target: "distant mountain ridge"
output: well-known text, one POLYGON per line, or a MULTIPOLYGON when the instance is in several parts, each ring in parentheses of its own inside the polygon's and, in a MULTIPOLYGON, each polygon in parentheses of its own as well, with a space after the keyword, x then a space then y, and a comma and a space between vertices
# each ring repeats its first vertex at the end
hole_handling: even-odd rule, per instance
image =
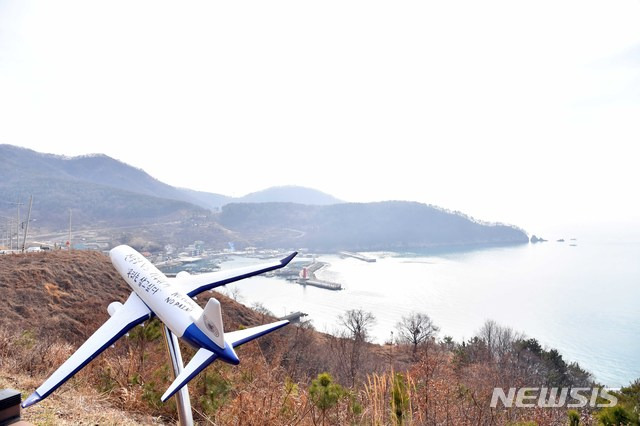
POLYGON ((234 241, 237 247, 252 245, 264 247, 304 247, 320 250, 350 249, 359 250, 492 244, 527 243, 528 238, 525 232, 512 226, 483 224, 462 215, 424 204, 413 202, 346 203, 318 190, 296 186, 273 187, 237 198, 217 194, 173 187, 157 180, 143 171, 102 154, 74 157, 38 153, 33 150, 0 144, 0 201, 0 216, 15 217, 15 208, 10 203, 16 199, 24 203, 30 193, 35 199, 32 216, 37 222, 37 226, 49 229, 65 229, 68 225, 69 209, 73 210, 73 226, 107 229, 127 227, 127 233, 143 233, 146 241, 152 239, 156 247, 169 243, 188 243, 197 239, 206 240, 218 247, 226 246, 227 242, 234 241))
POLYGON ((333 196, 314 189, 297 186, 290 185, 286 186, 279 186, 266 189, 248 194, 238 199, 232 200, 233 202, 250 203, 281 202, 285 202, 310 205, 327 205, 343 203, 344 201, 340 200, 333 196))
POLYGON ((435 207, 415 202, 401 201, 386 201, 371 203, 347 203, 319 206, 302 205, 289 203, 229 204, 223 207, 218 219, 221 225, 250 237, 261 246, 284 247, 310 247, 323 250, 398 250, 440 247, 454 247, 474 245, 494 245, 528 243, 528 235, 516 227, 499 224, 483 224, 462 215, 451 213, 435 207))
POLYGON ((223 195, 186 189, 180 189, 193 199, 197 199, 199 205, 206 208, 216 210, 227 204, 234 203, 253 203, 276 202, 286 202, 309 205, 325 205, 342 203, 343 201, 321 191, 315 189, 292 185, 271 187, 260 191, 250 193, 244 196, 235 198, 223 195))
POLYGON ((28 195, 34 195, 33 217, 38 219, 38 225, 56 228, 67 223, 68 212, 72 208, 75 226, 104 224, 110 226, 118 226, 160 220, 178 220, 185 215, 203 214, 203 209, 192 203, 174 188, 155 179, 144 172, 104 155, 69 157, 38 153, 28 149, 0 144, 0 199, 12 202, 16 200, 24 202, 28 195))
POLYGON ((84 182, 155 197, 187 202, 199 206, 198 199, 187 192, 164 183, 152 177, 142 170, 102 154, 98 154, 69 157, 52 154, 43 154, 29 149, 0 144, 0 179, 12 182, 19 185, 21 180, 37 177, 84 182))
POLYGON ((103 154, 97 154, 72 157, 40 153, 29 149, 3 144, 0 148, 0 198, 11 201, 32 193, 37 199, 36 210, 40 209, 46 212, 52 223, 62 223, 70 207, 78 210, 77 222, 101 222, 111 219, 123 220, 123 216, 131 216, 132 210, 139 210, 142 219, 149 219, 157 215, 175 218, 174 211, 197 212, 202 209, 215 210, 231 202, 259 202, 282 201, 306 204, 324 204, 340 201, 328 195, 313 189, 294 186, 270 188, 238 198, 229 197, 225 195, 173 187, 154 178, 141 169, 133 167, 103 154))

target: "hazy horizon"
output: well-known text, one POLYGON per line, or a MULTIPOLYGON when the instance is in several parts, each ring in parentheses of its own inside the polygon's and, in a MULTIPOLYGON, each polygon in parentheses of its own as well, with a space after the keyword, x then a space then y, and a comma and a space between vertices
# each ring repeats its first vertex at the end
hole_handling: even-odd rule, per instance
POLYGON ((607 228, 623 237, 640 222, 640 201, 632 195, 640 178, 633 149, 640 136, 640 93, 637 85, 640 68, 640 3, 628 0, 612 4, 578 1, 519 3, 504 1, 440 3, 326 2, 318 5, 290 2, 229 4, 144 2, 6 1, 0 4, 0 142, 68 156, 102 153, 141 169, 169 185, 236 196, 273 186, 296 185, 314 188, 346 201, 360 202, 396 199, 416 201, 460 211, 479 219, 517 225, 532 233, 548 234, 607 228))

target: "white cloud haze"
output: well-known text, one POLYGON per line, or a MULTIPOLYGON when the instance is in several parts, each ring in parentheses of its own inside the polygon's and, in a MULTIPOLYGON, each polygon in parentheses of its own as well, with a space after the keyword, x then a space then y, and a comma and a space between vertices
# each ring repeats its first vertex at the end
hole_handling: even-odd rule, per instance
POLYGON ((0 1, 0 142, 66 155, 103 153, 140 168, 168 184, 237 196, 272 185, 295 184, 314 187, 349 201, 409 199, 461 210, 480 218, 515 223, 530 231, 558 224, 604 221, 623 223, 640 219, 636 185, 640 180, 636 150, 640 135, 640 1, 518 1, 440 2, 327 1, 323 2, 259 2, 55 1, 0 1))

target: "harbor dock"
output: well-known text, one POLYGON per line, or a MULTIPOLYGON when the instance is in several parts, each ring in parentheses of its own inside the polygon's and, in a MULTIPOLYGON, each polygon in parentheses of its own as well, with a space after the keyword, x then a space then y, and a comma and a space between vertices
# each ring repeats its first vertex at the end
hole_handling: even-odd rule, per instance
POLYGON ((371 263, 376 262, 376 259, 372 257, 364 255, 360 253, 346 251, 342 251, 338 253, 343 256, 350 257, 367 262, 371 263))
POLYGON ((321 280, 316 277, 315 273, 322 268, 328 264, 321 262, 314 262, 309 265, 302 268, 297 282, 302 285, 308 285, 320 288, 331 290, 341 290, 342 288, 341 284, 324 280, 321 280))
POLYGON ((342 290, 341 284, 321 280, 313 279, 305 279, 300 278, 297 282, 303 285, 307 285, 325 289, 332 290, 342 290))

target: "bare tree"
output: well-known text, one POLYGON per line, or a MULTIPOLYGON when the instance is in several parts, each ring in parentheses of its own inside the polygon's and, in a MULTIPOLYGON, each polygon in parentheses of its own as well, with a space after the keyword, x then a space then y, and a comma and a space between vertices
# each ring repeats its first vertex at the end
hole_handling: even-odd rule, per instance
POLYGON ((238 286, 234 285, 230 285, 232 286, 225 286, 226 292, 225 290, 225 295, 230 298, 237 302, 240 302, 243 298, 242 294, 238 286))
POLYGON ((255 302, 255 303, 251 305, 251 308, 256 311, 262 315, 262 320, 264 321, 266 316, 267 317, 275 317, 274 313, 268 309, 260 302, 255 302))
POLYGON ((493 359, 497 361, 502 359, 505 355, 513 350, 513 345, 516 341, 524 339, 525 336, 521 333, 515 331, 509 327, 502 326, 493 320, 487 320, 477 333, 477 337, 483 340, 486 345, 488 353, 488 358, 493 359))
POLYGON ((413 353, 416 354, 418 345, 423 343, 436 336, 439 329, 427 314, 413 312, 407 316, 403 316, 401 320, 395 325, 398 332, 398 340, 409 344, 413 345, 413 353))
POLYGON ((301 382, 306 381, 320 373, 328 370, 327 353, 326 347, 321 347, 318 341, 315 337, 315 330, 310 321, 302 321, 294 327, 290 327, 287 331, 287 339, 282 361, 282 365, 290 376, 294 379, 301 382))
POLYGON ((347 329, 351 339, 365 342, 369 340, 368 332, 369 334, 369 329, 375 322, 375 318, 372 313, 364 311, 361 309, 347 310, 344 315, 339 315, 339 322, 347 329))
POLYGON ((356 382, 358 372, 363 363, 363 353, 364 346, 369 339, 369 329, 375 322, 375 318, 373 314, 359 309, 346 311, 344 315, 339 315, 339 322, 346 330, 345 337, 349 339, 351 344, 345 354, 348 358, 348 369, 352 387, 356 382))

